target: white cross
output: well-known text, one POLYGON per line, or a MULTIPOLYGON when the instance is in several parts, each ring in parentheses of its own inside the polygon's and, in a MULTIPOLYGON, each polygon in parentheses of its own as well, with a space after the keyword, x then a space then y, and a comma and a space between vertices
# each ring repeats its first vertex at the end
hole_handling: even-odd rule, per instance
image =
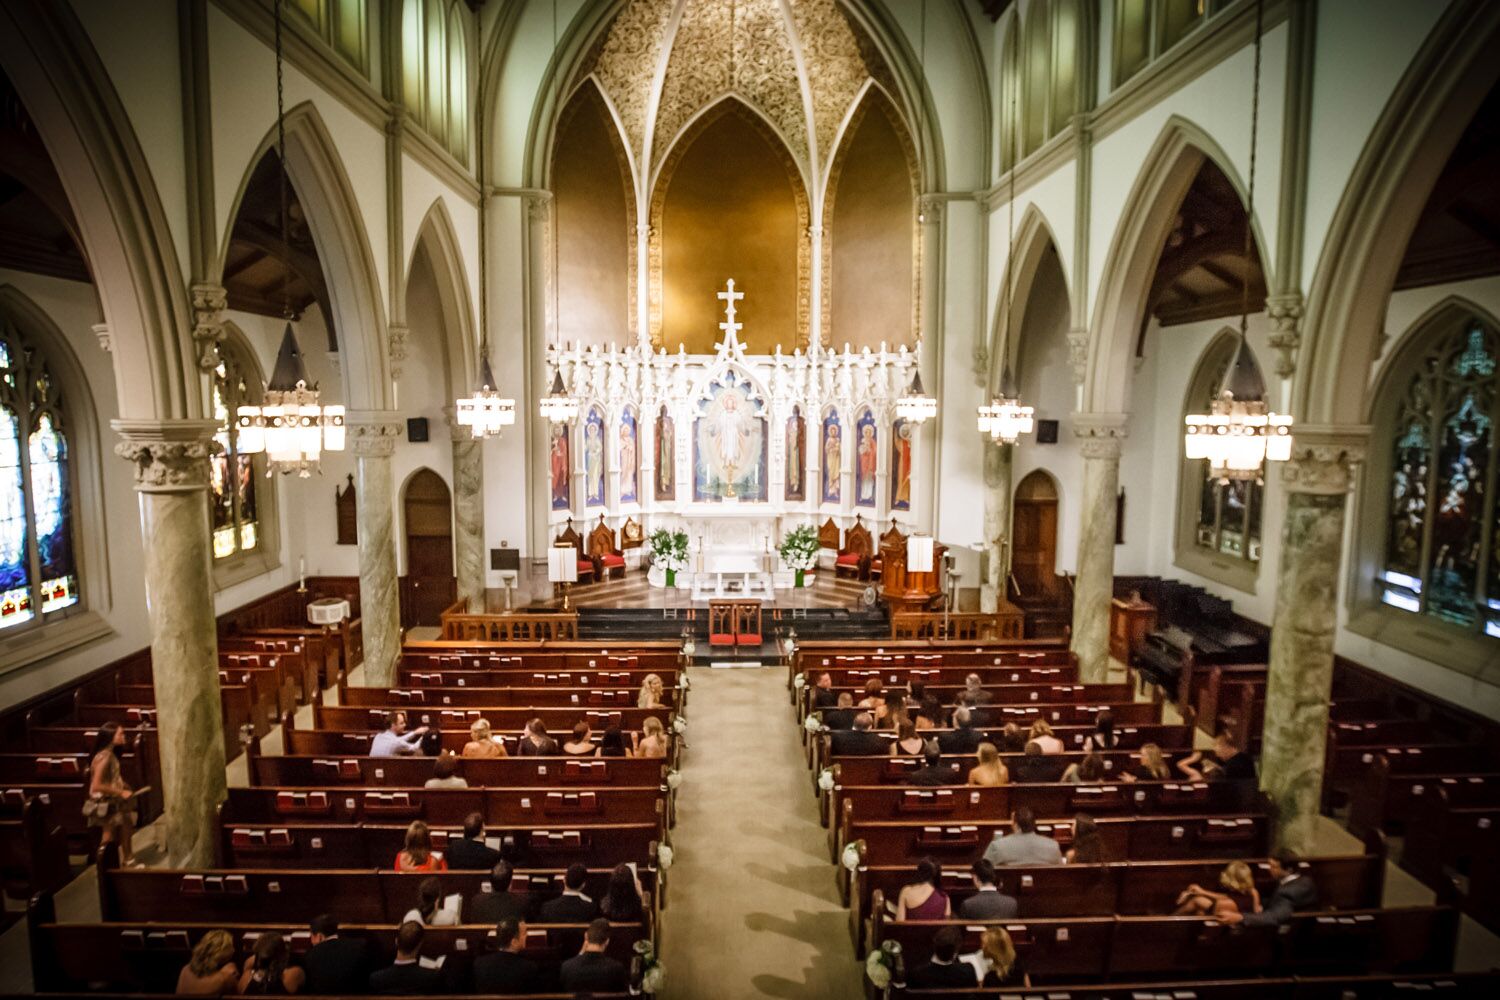
POLYGON ((726 311, 727 321, 718 324, 720 330, 725 333, 725 347, 731 349, 738 343, 738 331, 744 327, 735 321, 736 311, 735 302, 745 297, 744 292, 735 292, 735 280, 731 278, 727 280, 727 287, 725 291, 716 293, 716 297, 726 302, 726 311))

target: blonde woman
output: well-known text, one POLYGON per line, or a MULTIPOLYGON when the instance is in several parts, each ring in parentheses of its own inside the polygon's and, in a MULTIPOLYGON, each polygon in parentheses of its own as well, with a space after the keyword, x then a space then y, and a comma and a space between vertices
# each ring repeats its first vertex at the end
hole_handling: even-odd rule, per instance
POLYGON ((177 995, 219 996, 236 989, 239 977, 239 971, 234 961, 234 941, 227 931, 216 929, 207 932, 193 949, 188 963, 180 972, 175 991, 177 995))
POLYGON ((1064 752, 1064 743, 1055 736, 1048 722, 1039 718, 1031 727, 1029 741, 1037 743, 1043 754, 1058 754, 1064 752))
POLYGON ((1127 781, 1152 781, 1169 780, 1171 776, 1159 746, 1154 743, 1148 743, 1141 746, 1136 755, 1137 763, 1126 771, 1123 776, 1127 781))
POLYGON ((1012 938, 1003 926, 990 926, 984 931, 979 952, 972 956, 964 956, 965 960, 973 963, 979 976, 980 985, 986 988, 997 987, 1031 987, 1029 977, 1021 967, 1012 938))
POLYGON ((667 741, 663 724, 659 718, 649 717, 644 720, 641 734, 636 743, 634 756, 645 758, 664 758, 667 753, 667 741))
POLYGON ((1175 915, 1200 915, 1233 922, 1248 915, 1261 912, 1261 903, 1249 865, 1242 861, 1235 861, 1226 866, 1218 878, 1223 892, 1207 890, 1193 883, 1179 896, 1175 915))
POLYGON ((974 786, 998 786, 1008 784, 1010 780, 1008 769, 1003 762, 995 745, 989 742, 981 742, 977 749, 976 755, 978 763, 968 772, 967 784, 974 786))
POLYGON ((662 679, 656 673, 651 673, 644 678, 638 695, 637 708, 657 708, 664 707, 662 699, 664 691, 662 679))
POLYGON ((462 748, 461 756, 468 758, 502 758, 508 756, 506 749, 502 743, 494 739, 488 719, 480 718, 472 723, 470 729, 471 740, 462 748))

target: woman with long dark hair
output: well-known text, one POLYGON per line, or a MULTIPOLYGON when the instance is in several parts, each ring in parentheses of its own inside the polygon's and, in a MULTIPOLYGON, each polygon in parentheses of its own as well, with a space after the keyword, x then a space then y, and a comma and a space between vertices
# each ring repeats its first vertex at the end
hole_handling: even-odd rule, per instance
POLYGON ((602 915, 613 922, 638 922, 643 919, 644 911, 641 888, 634 871, 629 864, 622 863, 613 868, 606 892, 601 902, 600 910, 602 915))
POLYGON ((239 982, 239 993, 247 995, 284 995, 298 993, 305 982, 305 971, 290 964, 290 950, 281 933, 268 931, 261 934, 257 939, 252 956, 247 961, 239 982))
POLYGON ((87 825, 101 829, 100 847, 113 843, 118 845, 121 864, 127 867, 136 866, 132 844, 136 815, 135 793, 123 779, 118 753, 126 741, 126 733, 119 723, 111 721, 100 726, 93 743, 88 798, 82 806, 87 825))
POLYGON ((902 888, 897 899, 897 920, 934 920, 945 919, 951 915, 951 906, 947 894, 940 889, 941 871, 936 862, 930 858, 924 858, 917 864, 915 880, 902 888))

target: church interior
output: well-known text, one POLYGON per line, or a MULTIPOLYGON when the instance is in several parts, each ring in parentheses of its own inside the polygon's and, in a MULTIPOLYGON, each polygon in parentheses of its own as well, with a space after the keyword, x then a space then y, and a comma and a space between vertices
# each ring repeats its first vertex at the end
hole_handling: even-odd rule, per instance
POLYGON ((1500 2, 1461 0, 0 0, 0 997, 272 994, 822 1000, 1377 1000, 1500 996, 1500 2))

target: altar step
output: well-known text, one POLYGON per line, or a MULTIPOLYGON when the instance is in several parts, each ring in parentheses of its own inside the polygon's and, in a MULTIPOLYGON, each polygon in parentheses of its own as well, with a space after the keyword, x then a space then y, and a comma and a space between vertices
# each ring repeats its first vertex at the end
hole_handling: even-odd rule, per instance
MULTIPOLYGON (((592 608, 579 608, 579 634, 581 639, 604 641, 672 640, 680 638, 685 629, 691 633, 702 654, 708 652, 708 616, 704 608, 651 609, 592 608)), ((822 640, 877 640, 889 636, 889 621, 883 609, 853 610, 838 608, 818 608, 796 609, 767 609, 762 628, 767 641, 765 655, 774 658, 775 649, 773 641, 792 627, 800 639, 815 638, 822 640)), ((746 649, 740 655, 761 655, 762 651, 746 649)))

